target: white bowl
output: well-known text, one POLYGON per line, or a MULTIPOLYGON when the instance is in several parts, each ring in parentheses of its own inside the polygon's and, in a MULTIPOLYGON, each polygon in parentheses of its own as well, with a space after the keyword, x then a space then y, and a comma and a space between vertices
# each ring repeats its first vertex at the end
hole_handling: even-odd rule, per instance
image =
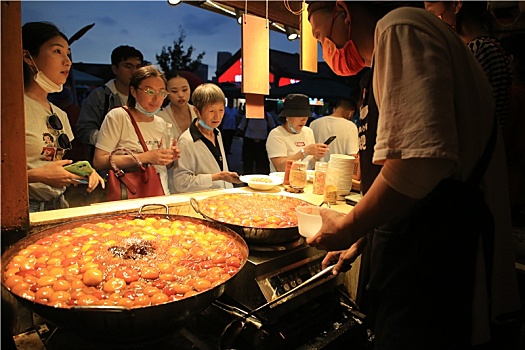
POLYGON ((285 172, 273 172, 268 175, 272 177, 277 177, 281 179, 284 179, 285 172))
POLYGON ((320 215, 320 208, 317 206, 297 206, 295 210, 298 220, 298 229, 300 234, 305 237, 313 237, 321 229, 322 223, 322 219, 320 215))
POLYGON ((239 177, 240 180, 248 184, 249 187, 257 190, 261 190, 265 191, 274 188, 274 187, 283 183, 283 179, 275 176, 261 175, 244 175, 239 177))

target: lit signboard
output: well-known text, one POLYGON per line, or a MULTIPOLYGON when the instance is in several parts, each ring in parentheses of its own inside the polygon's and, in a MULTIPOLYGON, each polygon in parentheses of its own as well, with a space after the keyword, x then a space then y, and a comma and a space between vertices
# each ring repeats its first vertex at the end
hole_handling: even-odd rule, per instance
MULTIPOLYGON (((218 77, 218 83, 235 83, 240 84, 242 81, 242 59, 239 60, 230 66, 222 75, 218 77)), ((280 77, 278 84, 279 87, 297 83, 299 84, 300 80, 287 77, 280 77)), ((269 76, 269 82, 273 84, 275 77, 270 71, 269 76)))

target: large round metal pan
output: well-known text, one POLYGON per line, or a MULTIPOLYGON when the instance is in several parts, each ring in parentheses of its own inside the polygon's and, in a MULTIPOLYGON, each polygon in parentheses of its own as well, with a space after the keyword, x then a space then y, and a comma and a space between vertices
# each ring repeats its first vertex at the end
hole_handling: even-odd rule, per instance
MULTIPOLYGON (((194 210, 205 218, 212 221, 226 226, 239 234, 249 243, 261 245, 276 245, 293 241, 301 238, 297 225, 292 227, 282 228, 259 228, 232 224, 219 221, 209 216, 200 209, 200 203, 195 198, 191 198, 190 203, 194 210)), ((256 194, 260 196, 267 196, 286 197, 281 195, 263 194, 256 194)), ((257 216, 257 205, 250 209, 253 210, 253 214, 257 216)), ((296 199, 296 200, 304 203, 304 205, 313 205, 313 204, 302 200, 296 199)), ((253 196, 253 194, 246 193, 241 195, 249 196, 253 196)), ((221 194, 213 197, 225 196, 227 194, 221 194)))
MULTIPOLYGON (((202 311, 223 294, 227 285, 233 277, 213 288, 190 297, 158 305, 128 309, 121 307, 95 306, 64 308, 56 308, 28 300, 11 293, 18 301, 43 318, 56 325, 73 331, 80 336, 89 337, 90 341, 96 341, 106 344, 136 343, 158 339, 171 333, 180 328, 185 320, 202 311)), ((18 251, 42 238, 67 229, 72 229, 86 223, 95 223, 108 219, 114 219, 123 217, 133 219, 137 217, 136 215, 125 215, 119 214, 84 219, 58 225, 22 239, 9 248, 1 257, 3 266, 15 256, 18 251)), ((222 225, 202 219, 177 215, 140 214, 141 218, 153 217, 158 218, 166 218, 173 221, 180 219, 187 220, 215 229, 233 238, 243 254, 242 264, 239 270, 243 268, 248 256, 248 248, 245 241, 238 234, 222 225)), ((2 289, 9 290, 2 282, 2 289)))

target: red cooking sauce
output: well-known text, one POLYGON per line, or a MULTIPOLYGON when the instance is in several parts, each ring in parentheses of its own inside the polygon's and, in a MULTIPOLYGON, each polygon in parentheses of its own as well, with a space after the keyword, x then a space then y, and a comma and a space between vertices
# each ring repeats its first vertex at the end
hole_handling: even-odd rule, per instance
POLYGON ((144 219, 122 218, 104 221, 94 224, 85 224, 53 234, 23 248, 8 262, 3 272, 2 281, 14 294, 35 302, 55 307, 87 306, 92 305, 121 306, 131 308, 160 304, 182 299, 208 290, 224 282, 236 274, 244 262, 243 253, 237 242, 230 236, 214 228, 188 220, 171 221, 164 218, 151 217, 144 219))
POLYGON ((205 215, 213 219, 223 223, 256 228, 282 228, 297 227, 297 217, 294 209, 298 206, 310 205, 311 204, 292 197, 277 195, 249 194, 233 193, 209 197, 201 201, 199 205, 199 210, 205 215))

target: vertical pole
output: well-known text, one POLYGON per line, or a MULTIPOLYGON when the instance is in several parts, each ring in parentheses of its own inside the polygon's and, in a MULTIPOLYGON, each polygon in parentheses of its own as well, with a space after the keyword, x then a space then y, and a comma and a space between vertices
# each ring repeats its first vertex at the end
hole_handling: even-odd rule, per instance
POLYGON ((2 247, 5 243, 4 237, 12 231, 28 230, 29 225, 28 195, 26 160, 24 103, 21 25, 21 1, 1 1, 1 40, 2 44, 1 53, 1 88, 0 92, 1 106, 1 166, 0 170, 1 184, 1 209, 2 247))

